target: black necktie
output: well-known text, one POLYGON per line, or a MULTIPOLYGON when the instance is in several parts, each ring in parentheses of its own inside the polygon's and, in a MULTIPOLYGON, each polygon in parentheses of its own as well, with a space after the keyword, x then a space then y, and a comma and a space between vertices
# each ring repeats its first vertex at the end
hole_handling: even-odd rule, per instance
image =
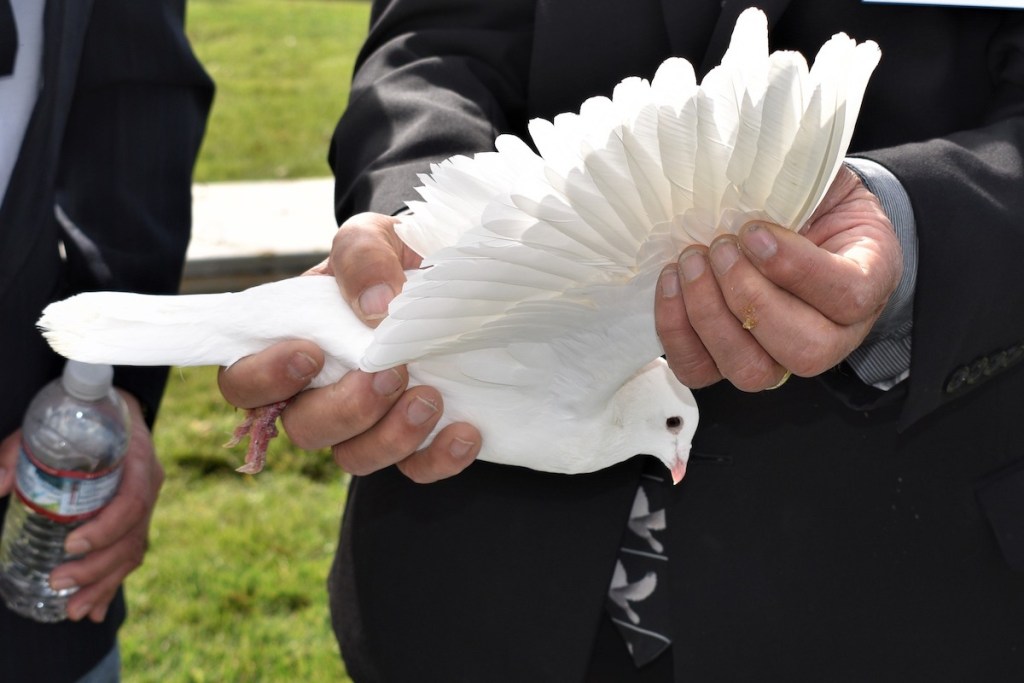
POLYGON ((668 558, 663 545, 655 536, 655 532, 663 531, 666 526, 667 487, 671 485, 665 477, 665 468, 652 458, 650 464, 644 469, 623 539, 607 599, 608 612, 622 635, 637 667, 652 661, 670 645, 669 575, 668 558))
POLYGON ((13 73, 18 44, 17 28, 14 15, 9 0, 0 0, 0 77, 7 76, 13 73))

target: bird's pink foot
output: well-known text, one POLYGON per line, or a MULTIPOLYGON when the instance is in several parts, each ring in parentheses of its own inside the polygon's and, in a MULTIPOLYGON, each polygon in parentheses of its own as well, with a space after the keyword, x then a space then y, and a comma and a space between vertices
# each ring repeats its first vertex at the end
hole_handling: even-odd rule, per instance
POLYGON ((287 405, 287 400, 247 411, 245 420, 234 430, 232 438, 225 444, 226 448, 236 446, 244 437, 250 437, 244 465, 235 470, 240 473, 253 474, 259 473, 263 469, 266 459, 266 454, 270 441, 278 435, 277 420, 287 405))

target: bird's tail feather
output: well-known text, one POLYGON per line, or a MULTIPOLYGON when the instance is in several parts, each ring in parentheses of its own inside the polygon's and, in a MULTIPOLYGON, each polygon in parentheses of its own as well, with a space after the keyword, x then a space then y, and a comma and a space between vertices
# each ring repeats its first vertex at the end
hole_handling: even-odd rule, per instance
POLYGON ((65 357, 85 362, 143 366, 162 365, 229 365, 242 355, 236 340, 227 340, 223 334, 226 311, 230 310, 232 294, 173 296, 158 296, 111 292, 90 292, 48 305, 37 325, 53 349, 65 357))

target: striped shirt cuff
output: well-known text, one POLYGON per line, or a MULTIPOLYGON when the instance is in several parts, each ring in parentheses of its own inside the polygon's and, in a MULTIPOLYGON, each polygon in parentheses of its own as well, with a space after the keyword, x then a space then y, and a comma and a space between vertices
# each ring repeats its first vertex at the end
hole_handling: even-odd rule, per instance
POLYGON ((912 336, 913 299, 916 286, 918 247, 914 214, 906 191, 894 175, 878 163, 863 158, 846 158, 845 164, 859 176, 864 184, 879 200, 895 231, 903 252, 903 274, 900 282, 873 328, 863 343, 849 355, 847 362, 862 382, 887 391, 909 376, 912 336))

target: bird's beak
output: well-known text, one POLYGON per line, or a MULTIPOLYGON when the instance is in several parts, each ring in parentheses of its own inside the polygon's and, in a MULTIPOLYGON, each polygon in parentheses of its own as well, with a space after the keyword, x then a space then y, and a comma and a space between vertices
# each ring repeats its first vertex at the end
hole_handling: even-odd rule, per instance
POLYGON ((686 461, 677 457, 670 468, 673 484, 676 485, 684 478, 686 469, 686 461))

